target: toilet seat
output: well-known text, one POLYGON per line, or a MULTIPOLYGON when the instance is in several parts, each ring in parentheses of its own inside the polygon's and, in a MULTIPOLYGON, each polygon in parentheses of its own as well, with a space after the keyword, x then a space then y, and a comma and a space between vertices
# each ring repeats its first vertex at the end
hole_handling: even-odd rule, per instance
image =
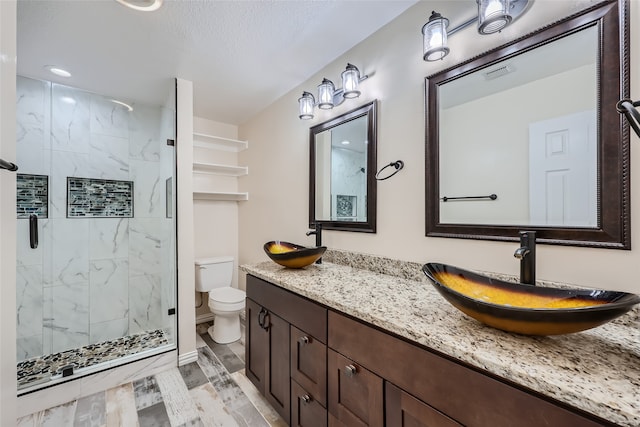
POLYGON ((211 310, 226 311, 238 311, 243 309, 245 305, 245 301, 246 293, 243 291, 236 288, 227 287, 213 289, 209 293, 209 306, 211 310))

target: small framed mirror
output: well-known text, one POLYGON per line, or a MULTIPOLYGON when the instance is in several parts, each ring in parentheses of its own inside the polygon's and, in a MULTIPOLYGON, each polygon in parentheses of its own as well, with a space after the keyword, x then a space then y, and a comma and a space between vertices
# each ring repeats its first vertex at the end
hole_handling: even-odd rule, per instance
POLYGON ((618 100, 629 97, 628 0, 603 2, 586 10, 456 66, 428 77, 426 81, 426 236, 502 240, 517 240, 519 230, 536 230, 539 242, 567 245, 630 249, 629 126, 615 108, 618 100))
POLYGON ((376 181, 375 177, 376 167, 376 100, 333 119, 310 128, 310 170, 309 193, 309 226, 314 227, 316 223, 320 223, 324 229, 376 233, 376 181))

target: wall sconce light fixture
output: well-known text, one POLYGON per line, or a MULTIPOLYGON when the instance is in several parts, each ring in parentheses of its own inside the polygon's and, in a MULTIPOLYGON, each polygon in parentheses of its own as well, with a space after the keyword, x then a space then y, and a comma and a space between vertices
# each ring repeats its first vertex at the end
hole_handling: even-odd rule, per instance
POLYGON ((449 20, 438 13, 433 11, 427 23, 422 27, 423 41, 423 59, 426 61, 434 61, 442 59, 451 51, 447 46, 447 41, 448 37, 472 24, 477 22, 478 26, 478 33, 482 35, 492 34, 500 31, 525 12, 530 0, 476 0, 478 11, 477 16, 472 18, 448 31, 449 20))
POLYGON ((314 118, 314 107, 316 106, 321 109, 330 109, 341 104, 346 99, 356 98, 360 96, 359 84, 368 78, 368 75, 361 76, 357 67, 348 63, 346 69, 341 73, 342 87, 337 89, 332 81, 325 78, 318 87, 318 99, 317 104, 314 96, 305 90, 302 95, 298 100, 299 104, 299 118, 303 120, 314 118))

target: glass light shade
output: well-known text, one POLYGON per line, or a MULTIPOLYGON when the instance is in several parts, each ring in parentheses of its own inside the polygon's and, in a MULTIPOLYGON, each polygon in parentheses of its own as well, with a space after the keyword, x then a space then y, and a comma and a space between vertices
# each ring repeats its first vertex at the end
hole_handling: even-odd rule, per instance
POLYGON ((478 32, 481 34, 491 34, 499 31, 506 27, 511 22, 513 18, 510 13, 510 0, 477 0, 478 8, 478 32))
POLYGON ((442 17, 438 12, 432 12, 428 22, 422 27, 423 39, 423 59, 426 61, 434 61, 442 59, 448 54, 450 50, 447 46, 447 33, 446 29, 449 24, 449 19, 442 17))
POLYGON ((303 120, 312 119, 314 116, 313 112, 314 108, 315 100, 312 94, 305 91, 302 95, 298 100, 299 104, 299 118, 303 120))
POLYGON ((342 81, 343 93, 343 97, 348 99, 351 98, 356 98, 360 96, 361 92, 358 90, 360 78, 360 74, 358 68, 348 62, 346 69, 341 73, 342 81))
POLYGON ((324 78, 322 82, 318 87, 318 107, 322 109, 332 109, 334 106, 333 100, 335 91, 335 87, 332 81, 324 78))

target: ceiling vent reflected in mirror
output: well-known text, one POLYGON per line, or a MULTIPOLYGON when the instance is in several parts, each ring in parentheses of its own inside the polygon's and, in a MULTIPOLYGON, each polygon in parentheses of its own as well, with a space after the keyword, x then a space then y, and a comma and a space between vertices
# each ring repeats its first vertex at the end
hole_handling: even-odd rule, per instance
POLYGON ((485 72, 484 75, 485 80, 489 81, 503 76, 508 74, 514 72, 515 70, 513 66, 509 64, 507 64, 495 69, 485 72))

